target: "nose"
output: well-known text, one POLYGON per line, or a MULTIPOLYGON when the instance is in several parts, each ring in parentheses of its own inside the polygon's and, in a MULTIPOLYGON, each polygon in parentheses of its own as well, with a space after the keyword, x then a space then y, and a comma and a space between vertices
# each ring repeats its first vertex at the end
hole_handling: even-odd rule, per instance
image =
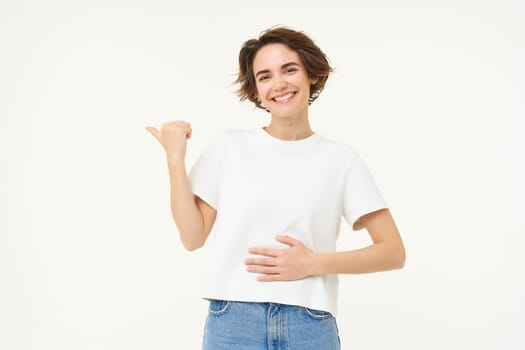
POLYGON ((287 86, 287 84, 285 78, 279 74, 274 81, 274 85, 273 87, 275 91, 280 91, 284 90, 287 86))

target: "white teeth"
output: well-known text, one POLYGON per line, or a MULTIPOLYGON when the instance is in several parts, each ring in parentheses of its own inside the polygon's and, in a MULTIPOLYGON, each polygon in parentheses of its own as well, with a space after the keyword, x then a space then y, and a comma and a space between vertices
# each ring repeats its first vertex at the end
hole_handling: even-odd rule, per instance
POLYGON ((295 93, 290 93, 283 96, 273 98, 278 102, 282 102, 287 100, 291 98, 294 94, 295 93))

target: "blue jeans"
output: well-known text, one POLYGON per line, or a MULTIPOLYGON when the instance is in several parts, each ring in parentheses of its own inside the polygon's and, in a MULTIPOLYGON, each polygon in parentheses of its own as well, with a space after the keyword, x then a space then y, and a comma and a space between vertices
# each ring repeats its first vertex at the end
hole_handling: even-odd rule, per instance
POLYGON ((274 303, 263 303, 211 300, 204 331, 203 350, 291 350, 340 350, 340 342, 336 320, 330 313, 303 307, 274 303))

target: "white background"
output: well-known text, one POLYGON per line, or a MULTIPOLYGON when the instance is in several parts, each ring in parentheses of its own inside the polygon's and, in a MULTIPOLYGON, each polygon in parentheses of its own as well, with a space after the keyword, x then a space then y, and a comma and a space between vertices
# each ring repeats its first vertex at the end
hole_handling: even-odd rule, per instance
MULTIPOLYGON (((356 146, 371 169, 397 221, 408 251, 405 269, 374 274, 341 276, 338 324, 344 349, 523 349, 524 303, 524 203, 524 164, 523 118, 525 114, 525 5, 520 1, 320 1, 311 6, 305 1, 218 1, 214 2, 138 1, 2 1, 0 7, 0 273, 0 349, 200 349, 207 304, 200 297, 209 252, 206 247, 191 254, 183 249, 170 213, 168 180, 163 150, 144 128, 170 120, 187 120, 193 128, 186 161, 190 167, 212 136, 221 129, 252 128, 267 125, 270 115, 238 101, 234 93, 238 51, 244 41, 279 23, 308 33, 329 57, 336 71, 309 112, 313 131, 356 146)), ((370 243, 366 231, 352 232, 344 221, 338 248, 353 249, 370 243)))

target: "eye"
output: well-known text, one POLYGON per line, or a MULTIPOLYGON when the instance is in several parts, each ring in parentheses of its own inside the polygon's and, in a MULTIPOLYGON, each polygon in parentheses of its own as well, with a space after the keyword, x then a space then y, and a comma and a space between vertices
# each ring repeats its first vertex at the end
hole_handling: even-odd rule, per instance
POLYGON ((295 68, 292 67, 287 69, 286 70, 287 73, 292 73, 297 71, 297 68, 295 68))
POLYGON ((269 79, 269 76, 267 75, 263 75, 259 77, 259 80, 260 82, 265 80, 269 79))

